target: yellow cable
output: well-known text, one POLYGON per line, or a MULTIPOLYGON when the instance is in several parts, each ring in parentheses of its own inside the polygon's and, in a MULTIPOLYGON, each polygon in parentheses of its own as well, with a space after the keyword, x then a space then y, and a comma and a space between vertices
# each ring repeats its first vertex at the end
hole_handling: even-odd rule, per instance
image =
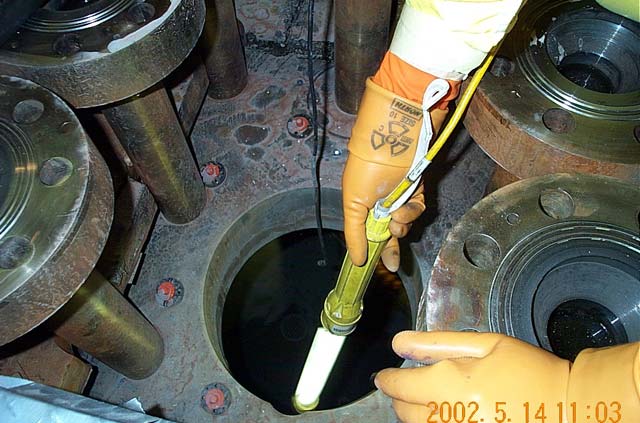
MULTIPOLYGON (((455 128, 461 119, 472 97, 480 83, 484 75, 489 68, 494 58, 502 43, 501 41, 489 52, 482 65, 478 68, 458 102, 455 110, 450 119, 440 133, 438 137, 425 156, 426 161, 431 162, 447 141, 455 128)), ((404 194, 413 184, 406 176, 387 197, 383 200, 382 206, 388 209, 391 208, 394 202, 404 194)))
POLYGON ((499 43, 495 48, 490 51, 482 65, 475 73, 457 104, 456 108, 451 118, 439 135, 436 141, 428 151, 426 155, 427 160, 432 161, 445 143, 462 117, 472 97, 480 83, 484 75, 489 68, 501 43, 499 43))

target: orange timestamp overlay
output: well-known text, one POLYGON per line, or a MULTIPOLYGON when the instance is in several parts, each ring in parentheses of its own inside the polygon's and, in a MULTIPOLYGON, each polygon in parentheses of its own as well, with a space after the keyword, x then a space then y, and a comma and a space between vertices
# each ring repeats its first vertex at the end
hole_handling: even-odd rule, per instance
POLYGON ((426 423, 625 423, 622 418, 622 404, 616 401, 606 402, 602 401, 591 404, 581 405, 575 402, 568 403, 560 402, 553 404, 523 402, 515 407, 505 402, 495 402, 493 410, 482 409, 478 402, 473 401, 467 402, 431 402, 426 404, 430 411, 426 423))

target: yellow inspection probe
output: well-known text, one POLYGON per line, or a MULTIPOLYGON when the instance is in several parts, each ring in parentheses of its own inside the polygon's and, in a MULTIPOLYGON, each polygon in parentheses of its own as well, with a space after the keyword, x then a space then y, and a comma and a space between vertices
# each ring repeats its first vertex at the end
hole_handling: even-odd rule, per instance
POLYGON ((346 336, 354 331, 357 323, 362 316, 363 304, 363 297, 382 252, 391 236, 389 229, 391 218, 390 210, 394 204, 419 178, 446 142, 460 120, 481 80, 488 69, 500 46, 498 43, 491 51, 475 73, 461 97, 451 118, 424 157, 412 167, 405 178, 385 198, 378 200, 374 208, 369 212, 365 225, 366 236, 368 241, 368 256, 364 266, 354 266, 347 252, 336 285, 326 298, 321 316, 322 328, 318 329, 293 398, 293 405, 299 412, 310 411, 317 407, 321 393, 346 336))

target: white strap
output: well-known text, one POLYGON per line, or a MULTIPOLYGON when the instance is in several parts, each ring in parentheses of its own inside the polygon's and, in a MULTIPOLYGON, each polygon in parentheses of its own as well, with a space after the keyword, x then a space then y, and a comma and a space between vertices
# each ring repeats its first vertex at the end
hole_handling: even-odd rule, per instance
MULTIPOLYGON (((421 174, 430 162, 423 159, 428 150, 433 134, 431 118, 429 110, 448 93, 449 87, 448 82, 442 79, 435 79, 429 84, 424 93, 422 105, 423 119, 415 155, 410 169, 407 175, 417 172, 421 174)), ((418 177, 413 184, 392 206, 387 213, 391 213, 403 205, 413 194, 419 183, 420 179, 418 177)))

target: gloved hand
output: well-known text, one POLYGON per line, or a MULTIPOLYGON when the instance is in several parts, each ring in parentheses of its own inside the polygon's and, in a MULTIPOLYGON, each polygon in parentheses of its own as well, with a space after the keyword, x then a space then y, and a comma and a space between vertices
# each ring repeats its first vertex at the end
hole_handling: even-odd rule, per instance
MULTIPOLYGON (((351 260, 357 266, 363 265, 367 256, 367 242, 365 234, 365 223, 369 209, 373 207, 376 201, 390 193, 404 177, 412 163, 415 153, 422 122, 422 112, 421 105, 401 97, 375 84, 372 80, 368 80, 348 146, 350 152, 343 176, 343 202, 345 225, 345 237, 351 260)), ((399 266, 399 248, 397 238, 405 236, 409 230, 412 222, 425 210, 423 189, 422 183, 407 203, 392 214, 392 221, 389 228, 392 236, 381 256, 383 262, 390 271, 396 271, 399 266)), ((436 109, 431 112, 432 123, 435 131, 439 129, 447 114, 447 110, 436 109)))
MULTIPOLYGON (((400 420, 405 423, 416 422, 439 421, 439 409, 433 413, 427 403, 439 407, 446 402, 452 406, 457 402, 463 402, 466 408, 470 401, 477 403, 478 409, 473 418, 478 421, 492 422, 503 413, 497 411, 498 405, 513 422, 525 421, 522 417, 522 404, 527 401, 531 404, 547 403, 549 408, 565 400, 569 377, 569 363, 544 350, 510 337, 492 333, 446 332, 414 332, 408 331, 397 334, 393 341, 393 350, 403 358, 423 362, 438 362, 430 366, 401 369, 386 369, 378 373, 375 379, 376 386, 393 399, 393 406, 400 420)), ((472 411, 467 407, 467 415, 472 411)))
POLYGON ((438 407, 454 407, 456 402, 464 403, 467 418, 474 409, 473 420, 478 422, 511 421, 515 422, 536 421, 535 414, 542 403, 550 422, 558 423, 558 403, 562 403, 569 423, 588 421, 600 401, 604 404, 613 423, 640 422, 640 343, 597 349, 588 349, 580 352, 570 372, 570 363, 540 348, 504 335, 491 333, 447 332, 416 332, 408 331, 397 334, 393 341, 393 349, 397 354, 406 359, 436 364, 424 367, 400 369, 386 369, 378 373, 375 380, 376 386, 393 399, 393 406, 400 420, 406 423, 440 422, 438 407), (524 402, 530 404, 529 421, 525 417, 524 402), (576 407, 577 415, 575 420, 570 411, 572 402, 576 407))

